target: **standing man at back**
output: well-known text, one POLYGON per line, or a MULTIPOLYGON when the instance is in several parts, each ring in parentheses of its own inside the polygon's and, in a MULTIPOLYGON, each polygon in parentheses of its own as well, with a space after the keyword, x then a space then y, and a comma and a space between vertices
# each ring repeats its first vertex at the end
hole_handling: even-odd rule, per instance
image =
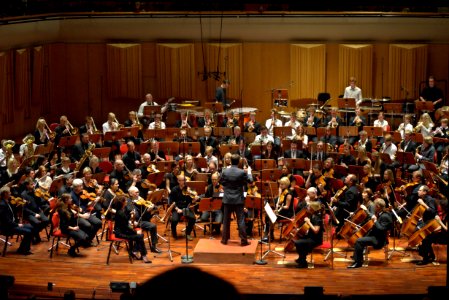
POLYGON ((245 199, 244 194, 247 184, 252 182, 251 170, 249 167, 246 171, 237 167, 241 157, 237 154, 232 154, 231 159, 231 167, 224 169, 221 177, 220 182, 224 189, 223 202, 224 213, 222 238, 221 243, 226 245, 230 237, 230 217, 232 212, 236 212, 239 235, 241 241, 241 245, 244 246, 249 245, 246 232, 244 212, 244 203, 245 199))
POLYGON ((362 90, 358 87, 356 85, 356 78, 354 77, 350 77, 349 82, 349 86, 345 88, 343 98, 353 98, 356 100, 356 104, 357 106, 361 104, 363 100, 362 95, 362 90))
POLYGON ((227 90, 230 84, 230 81, 226 79, 224 80, 223 80, 221 85, 220 86, 216 88, 216 91, 215 96, 216 102, 219 102, 223 104, 223 109, 225 110, 231 106, 231 105, 227 100, 227 90))

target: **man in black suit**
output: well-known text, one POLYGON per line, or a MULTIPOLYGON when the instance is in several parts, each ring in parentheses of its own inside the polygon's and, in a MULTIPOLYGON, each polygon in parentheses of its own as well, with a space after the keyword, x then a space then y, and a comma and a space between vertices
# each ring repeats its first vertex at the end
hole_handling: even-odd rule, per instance
POLYGON ((362 267, 363 263, 363 252, 366 246, 372 246, 376 249, 381 249, 385 245, 387 237, 387 232, 391 229, 393 221, 392 216, 385 208, 386 205, 384 200, 380 198, 374 199, 375 210, 375 214, 371 218, 375 221, 374 225, 372 229, 366 236, 358 238, 355 243, 353 257, 355 262, 346 268, 358 268, 362 267))
POLYGON ((339 222, 335 231, 338 232, 344 224, 346 219, 349 215, 350 212, 354 212, 357 208, 360 201, 360 195, 359 191, 357 187, 357 181, 358 179, 356 175, 352 174, 348 174, 344 181, 347 189, 342 196, 338 197, 331 197, 331 206, 333 205, 338 208, 335 212, 335 216, 339 222))
POLYGON ((251 166, 253 161, 253 157, 251 152, 246 146, 245 140, 243 139, 241 139, 238 144, 239 146, 239 147, 236 153, 246 160, 247 164, 247 165, 251 166))
POLYGON ((297 147, 297 142, 296 140, 292 140, 290 145, 290 149, 285 151, 283 157, 286 158, 290 158, 295 159, 304 158, 304 154, 302 150, 298 150, 297 147))
POLYGON ((9 187, 5 186, 0 189, 0 226, 2 233, 7 235, 18 234, 23 235, 23 238, 17 251, 17 253, 24 255, 32 254, 31 250, 31 243, 34 232, 33 226, 30 224, 25 224, 19 223, 19 220, 9 202, 11 196, 11 192, 9 187))
POLYGON ((214 155, 216 155, 218 151, 218 145, 219 143, 217 138, 213 136, 212 135, 212 128, 210 127, 205 127, 204 130, 204 136, 200 137, 198 141, 200 142, 200 151, 202 156, 204 157, 205 155, 205 150, 207 146, 210 146, 214 148, 214 155))
POLYGON ((223 202, 224 211, 223 230, 221 243, 226 245, 230 237, 230 219, 232 212, 236 212, 238 228, 242 246, 250 245, 247 239, 244 212, 244 202, 245 198, 243 192, 247 185, 247 184, 252 182, 252 178, 249 167, 248 173, 238 167, 240 159, 240 155, 236 154, 232 154, 231 159, 231 167, 223 170, 222 177, 220 178, 220 182, 224 189, 223 202))
POLYGON ((216 102, 219 102, 223 104, 223 108, 226 110, 230 105, 227 100, 227 88, 229 87, 230 83, 230 81, 226 79, 224 80, 223 80, 221 85, 215 89, 217 90, 216 91, 215 96, 216 102))
POLYGON ((328 155, 324 146, 325 146, 323 142, 321 141, 320 141, 317 143, 316 150, 313 154, 312 152, 312 160, 319 160, 324 162, 328 157, 328 155))

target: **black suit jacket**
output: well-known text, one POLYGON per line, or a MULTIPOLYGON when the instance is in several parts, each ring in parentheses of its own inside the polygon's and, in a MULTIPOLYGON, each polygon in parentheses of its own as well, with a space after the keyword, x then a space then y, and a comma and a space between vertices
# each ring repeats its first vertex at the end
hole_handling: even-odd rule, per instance
POLYGON ((207 141, 206 142, 206 137, 202 136, 204 137, 200 137, 198 141, 200 142, 200 150, 202 155, 204 156, 205 148, 208 146, 212 146, 214 149, 214 153, 216 153, 217 149, 219 143, 217 138, 212 136, 207 139, 207 141))
POLYGON ((8 205, 5 200, 0 200, 0 228, 2 232, 7 233, 11 233, 18 225, 18 219, 15 213, 15 210, 12 206, 8 207, 8 205), (10 210, 12 209, 13 211, 10 210))
POLYGON ((388 230, 390 230, 392 226, 393 222, 392 215, 388 212, 381 212, 378 217, 372 229, 368 234, 368 236, 370 236, 375 237, 376 241, 372 244, 375 249, 379 249, 382 248, 386 241, 387 235, 388 230))
POLYGON ((404 149, 406 145, 406 144, 405 140, 400 143, 401 149, 405 151, 406 152, 410 152, 415 153, 417 146, 418 146, 416 142, 412 141, 409 142, 406 149, 404 149))
MULTIPOLYGON (((289 149, 284 152, 284 158, 292 158, 292 150, 289 149)), ((299 150, 296 150, 296 159, 303 158, 304 158, 304 154, 303 151, 299 150)))
POLYGON ((244 204, 244 191, 246 188, 248 183, 252 182, 252 178, 243 170, 234 165, 229 168, 224 169, 221 177, 220 182, 224 189, 223 204, 244 204))

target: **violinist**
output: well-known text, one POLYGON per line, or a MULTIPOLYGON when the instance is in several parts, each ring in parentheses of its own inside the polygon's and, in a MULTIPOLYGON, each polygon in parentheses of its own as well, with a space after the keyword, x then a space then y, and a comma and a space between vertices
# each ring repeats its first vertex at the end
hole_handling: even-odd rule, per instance
POLYGON ((151 239, 151 252, 156 253, 162 253, 162 251, 157 248, 158 239, 157 232, 157 228, 156 224, 152 223, 151 220, 153 216, 153 210, 155 209, 155 205, 151 201, 147 201, 139 195, 139 190, 136 186, 131 186, 128 191, 130 202, 126 206, 126 211, 130 214, 134 209, 134 219, 136 222, 136 226, 140 227, 144 231, 149 232, 151 239))
POLYGON ((167 190, 167 195, 170 195, 173 188, 178 185, 178 183, 177 176, 180 175, 180 167, 178 163, 174 162, 171 165, 171 172, 167 172, 164 176, 165 186, 166 192, 167 190))
POLYGON ((306 181, 305 186, 306 189, 313 187, 317 188, 318 196, 318 198, 324 199, 322 201, 327 197, 328 191, 326 190, 327 186, 327 181, 325 177, 322 173, 322 170, 319 164, 315 164, 312 169, 312 170, 309 171, 309 175, 306 181))
POLYGON ((135 216, 131 213, 126 212, 126 198, 123 196, 119 196, 114 200, 113 207, 116 212, 114 230, 115 235, 119 238, 127 239, 129 246, 129 255, 135 259, 139 260, 143 260, 144 263, 151 263, 147 256, 147 252, 144 241, 144 236, 136 232, 134 228, 135 222, 135 216))
POLYGON ((362 172, 363 170, 363 176, 360 180, 360 186, 361 190, 368 188, 372 191, 376 189, 379 184, 378 180, 374 177, 373 170, 372 166, 369 164, 365 164, 363 167, 362 172))
POLYGON ((69 157, 65 156, 64 155, 61 159, 61 167, 56 169, 55 176, 70 174, 72 173, 72 169, 70 167, 71 161, 69 157))
POLYGON ((112 203, 115 198, 119 195, 123 194, 123 191, 120 189, 118 180, 115 178, 110 178, 109 187, 105 192, 103 196, 103 201, 101 202, 103 213, 104 214, 106 219, 113 219, 113 218, 115 214, 115 210, 112 206, 112 203))
POLYGON ((9 235, 16 234, 23 235, 23 238, 17 251, 18 254, 27 255, 32 254, 31 249, 31 244, 34 233, 35 230, 31 224, 23 224, 17 215, 15 208, 11 206, 10 202, 11 194, 10 188, 4 185, 0 190, 0 223, 2 231, 2 234, 9 235))
POLYGON ((40 233, 49 223, 49 219, 45 213, 49 209, 49 205, 47 201, 35 195, 34 183, 31 179, 26 179, 24 183, 26 189, 21 193, 21 198, 27 201, 23 209, 23 216, 24 220, 28 221, 33 227, 34 231, 33 243, 37 243, 41 242, 40 233))
MULTIPOLYGON (((210 163, 215 163, 215 165, 218 165, 218 159, 217 157, 213 155, 213 151, 214 151, 213 147, 209 146, 207 146, 205 151, 205 155, 204 158, 206 159, 206 163, 208 167, 210 163)), ((210 173, 208 169, 205 168, 201 170, 204 172, 210 173)))
POLYGON ((86 193, 83 189, 83 182, 80 178, 73 179, 73 189, 70 195, 72 199, 74 205, 78 208, 77 211, 79 217, 78 223, 80 227, 83 231, 87 233, 89 243, 92 243, 93 238, 95 237, 98 230, 102 227, 102 223, 100 213, 98 210, 98 206, 89 213, 89 204, 95 201, 99 202, 102 200, 95 197, 86 197, 86 193))
POLYGON ((380 198, 374 199, 375 214, 370 217, 374 221, 374 225, 370 231, 364 236, 357 239, 355 243, 353 256, 354 260, 354 263, 346 267, 349 268, 358 268, 362 267, 363 263, 363 252, 366 246, 372 246, 376 249, 380 249, 385 245, 388 231, 392 228, 393 220, 392 215, 388 211, 384 200, 380 198))
POLYGON ((195 180, 195 176, 199 173, 194 162, 192 155, 186 155, 185 160, 183 171, 184 176, 185 176, 187 181, 195 180))
POLYGON ((431 262, 435 260, 435 255, 431 244, 438 244, 447 245, 448 241, 447 239, 448 221, 448 199, 441 199, 438 204, 440 208, 440 214, 436 215, 435 218, 441 227, 441 229, 431 233, 422 240, 421 244, 418 248, 418 252, 422 259, 415 264, 419 265, 426 265, 431 262))
MULTIPOLYGON (((418 163, 422 161, 432 162, 433 164, 434 160, 435 152, 435 148, 433 145, 433 137, 429 136, 423 139, 423 141, 422 145, 418 146, 415 153, 415 159, 418 163)), ((418 167, 418 165, 411 165, 408 170, 416 170, 415 166, 418 167)))
POLYGON ((147 178, 149 174, 151 174, 158 171, 155 164, 151 161, 151 157, 149 153, 144 153, 142 156, 142 163, 140 166, 140 167, 142 178, 147 178))
POLYGON ((322 215, 322 204, 318 201, 310 201, 307 206, 307 217, 304 218, 304 222, 309 228, 305 236, 301 237, 294 241, 298 257, 295 261, 298 268, 307 268, 308 264, 306 260, 307 255, 312 252, 314 248, 322 244, 323 242, 323 233, 324 229, 322 215))
POLYGON ((127 183, 131 178, 132 175, 129 172, 126 168, 125 164, 124 163, 121 159, 117 159, 114 163, 114 168, 110 174, 110 179, 114 178, 118 181, 120 189, 125 192, 126 192, 126 187, 127 183))
POLYGON ((360 201, 360 195, 359 191, 357 187, 357 183, 358 179, 356 175, 352 174, 348 174, 345 179, 344 183, 347 188, 344 192, 339 198, 335 197, 331 197, 330 207, 334 205, 336 207, 335 214, 336 219, 339 221, 339 224, 337 225, 336 232, 340 231, 341 228, 344 224, 344 220, 348 217, 350 212, 354 212, 357 208, 360 201))
POLYGON ((61 197, 58 202, 56 208, 60 221, 59 226, 62 233, 67 235, 74 239, 75 244, 70 247, 68 251, 68 255, 72 257, 78 256, 76 249, 82 246, 86 247, 90 246, 88 235, 82 228, 80 223, 79 212, 77 212, 78 207, 74 205, 70 194, 65 193, 61 197))
POLYGON ((98 157, 94 155, 92 155, 89 162, 89 166, 93 174, 103 173, 104 172, 102 168, 99 165, 100 161, 98 157))
POLYGON ((141 169, 135 169, 132 173, 132 178, 127 183, 127 189, 128 191, 130 187, 134 187, 138 188, 140 196, 145 199, 147 198, 150 188, 154 189, 157 188, 155 184, 151 183, 148 179, 142 180, 142 174, 141 169))
POLYGON ((178 185, 173 188, 170 193, 169 198, 171 203, 175 203, 175 206, 172 212, 171 221, 171 229, 173 238, 177 240, 177 225, 182 217, 180 216, 185 216, 187 219, 186 236, 188 240, 194 240, 190 235, 194 227, 196 219, 195 215, 191 211, 191 205, 194 199, 198 201, 198 196, 191 192, 189 188, 186 185, 186 179, 184 175, 178 175, 177 177, 178 185))
MULTIPOLYGON (((290 185, 290 181, 286 177, 282 177, 284 178, 279 179, 279 195, 274 201, 275 208, 274 209, 274 213, 278 216, 283 219, 289 219, 293 217, 295 213, 295 209, 293 205, 293 197, 289 189, 290 185)), ((272 241, 274 238, 274 226, 270 226, 271 224, 267 214, 265 222, 264 236, 262 241, 267 242, 268 240, 268 232, 272 241)))
POLYGON ((358 149, 358 155, 356 159, 356 165, 361 166, 366 165, 364 164, 368 164, 371 166, 372 164, 370 159, 367 155, 367 153, 366 149, 362 147, 358 149))
POLYGON ((297 193, 296 192, 295 187, 297 183, 295 176, 292 174, 287 163, 282 166, 281 172, 282 171, 280 178, 280 179, 285 178, 287 178, 288 179, 290 183, 289 190, 293 197, 297 197, 297 193))
POLYGON ((369 188, 364 188, 362 192, 362 201, 361 205, 364 205, 364 209, 367 211, 370 216, 375 214, 375 206, 373 200, 373 193, 371 189, 369 188))
POLYGON ((82 176, 83 185, 83 189, 90 193, 94 193, 99 194, 103 191, 103 186, 99 185, 96 179, 92 177, 92 172, 90 168, 91 167, 84 167, 82 173, 83 171, 83 178, 82 176))
POLYGON ((62 184, 57 194, 59 198, 60 197, 65 193, 71 194, 71 193, 73 189, 73 183, 74 177, 71 175, 64 175, 62 178, 62 184))
MULTIPOLYGON (((201 222, 209 222, 211 218, 213 220, 212 229, 215 234, 220 234, 221 226, 223 219, 223 213, 221 209, 211 211, 203 211, 200 218, 201 222), (212 218, 210 215, 212 212, 212 218)), ((223 188, 219 182, 219 173, 215 171, 211 176, 212 183, 206 187, 205 197, 210 198, 217 197, 218 193, 223 193, 223 188)))
POLYGON ((326 178, 334 178, 334 167, 335 163, 333 158, 332 157, 328 157, 324 162, 323 169, 323 176, 326 178))

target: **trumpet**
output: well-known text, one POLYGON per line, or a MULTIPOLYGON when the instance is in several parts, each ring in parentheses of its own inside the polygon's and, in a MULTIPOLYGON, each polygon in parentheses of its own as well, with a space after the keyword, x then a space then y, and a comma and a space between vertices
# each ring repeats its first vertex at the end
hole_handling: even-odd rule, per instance
POLYGON ((119 123, 120 122, 116 119, 118 118, 114 118, 114 122, 117 124, 114 126, 117 126, 116 130, 117 128, 118 130, 124 127, 124 125, 119 123))
POLYGON ((422 127, 423 127, 423 122, 418 122, 417 126, 415 128, 414 126, 413 132, 416 133, 420 132, 422 127))
POLYGON ((249 121, 248 130, 250 132, 251 132, 255 129, 254 124, 254 122, 253 121, 249 121))
POLYGON ((78 132, 78 128, 74 127, 67 119, 67 122, 66 127, 70 135, 76 135, 78 132))

